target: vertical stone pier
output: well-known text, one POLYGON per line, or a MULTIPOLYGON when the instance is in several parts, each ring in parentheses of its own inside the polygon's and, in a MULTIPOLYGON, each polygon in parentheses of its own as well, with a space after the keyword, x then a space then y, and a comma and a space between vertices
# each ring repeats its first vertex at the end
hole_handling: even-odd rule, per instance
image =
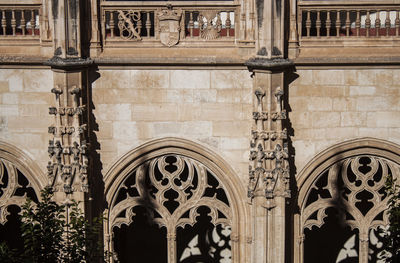
POLYGON ((89 130, 88 89, 88 67, 92 64, 92 60, 82 57, 80 18, 81 0, 72 0, 68 1, 53 1, 52 12, 54 19, 54 57, 45 63, 52 68, 54 83, 50 90, 54 97, 54 102, 48 113, 54 117, 54 123, 48 130, 52 137, 48 144, 49 162, 47 167, 49 184, 54 188, 56 201, 62 203, 67 203, 73 200, 80 202, 82 208, 86 207, 89 189, 90 165, 89 152, 90 144, 88 134, 89 130))
POLYGON ((288 117, 285 107, 285 73, 293 68, 293 63, 286 58, 283 44, 285 40, 284 23, 285 6, 284 1, 274 0, 257 0, 256 4, 258 8, 257 19, 258 23, 257 54, 245 63, 253 75, 253 126, 251 131, 248 194, 252 207, 253 228, 252 251, 252 263, 285 263, 285 213, 286 199, 290 197, 290 189, 289 182, 290 176, 288 159, 287 130, 284 126, 284 120, 288 117))

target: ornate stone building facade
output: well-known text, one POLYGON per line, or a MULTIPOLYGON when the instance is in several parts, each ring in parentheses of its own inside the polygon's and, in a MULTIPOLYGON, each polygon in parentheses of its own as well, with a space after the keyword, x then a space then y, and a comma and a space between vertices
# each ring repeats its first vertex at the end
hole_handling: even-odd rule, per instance
POLYGON ((0 6, 0 239, 18 248, 17 215, 26 197, 38 201, 40 189, 52 185, 59 203, 71 198, 80 201, 88 217, 104 213, 108 219, 104 225, 104 246, 115 254, 111 262, 247 262, 251 263, 306 262, 378 262, 383 249, 379 230, 388 224, 384 186, 386 177, 400 177, 400 18, 398 1, 355 1, 265 0, 200 1, 25 0, 21 1, 1 0, 0 6))

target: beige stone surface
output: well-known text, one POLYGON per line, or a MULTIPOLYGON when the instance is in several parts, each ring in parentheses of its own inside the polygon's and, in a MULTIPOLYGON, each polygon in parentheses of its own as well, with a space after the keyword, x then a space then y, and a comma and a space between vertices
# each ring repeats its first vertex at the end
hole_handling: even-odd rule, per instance
POLYGON ((46 172, 46 166, 48 161, 47 148, 49 138, 48 131, 48 127, 52 124, 53 119, 49 114, 49 106, 53 105, 52 95, 50 92, 53 86, 53 74, 50 70, 42 69, 0 69, 0 95, 1 99, 0 110, 0 140, 13 145, 28 154, 33 160, 37 162, 42 171, 46 172))
MULTIPOLYGON (((252 123, 252 80, 247 70, 139 70, 121 69, 115 70, 103 69, 99 71, 100 77, 93 84, 94 115, 98 126, 96 134, 101 146, 99 150, 104 170, 121 155, 146 141, 167 136, 181 137, 202 143, 231 162, 235 170, 240 172, 243 181, 247 181, 248 150, 249 136, 252 123)), ((291 109, 289 116, 294 133, 292 140, 296 150, 296 168, 300 169, 319 152, 336 143, 346 140, 362 137, 376 137, 400 143, 399 129, 400 125, 399 115, 400 71, 393 69, 314 69, 297 71, 299 77, 289 85, 289 104, 291 109)), ((54 99, 49 91, 52 87, 53 73, 45 69, 1 69, 0 74, 0 139, 17 145, 31 154, 37 156, 43 170, 47 161, 46 150, 48 138, 47 128, 53 121, 48 112, 48 107, 53 104, 54 99)))
POLYGON ((295 159, 297 171, 301 170, 310 160, 320 152, 337 143, 356 138, 371 137, 388 140, 396 143, 400 142, 398 131, 400 125, 399 82, 400 70, 392 69, 320 69, 315 68, 311 70, 297 70, 299 77, 289 85, 289 103, 291 110, 289 117, 294 130, 293 143, 296 153, 295 159))
MULTIPOLYGON (((305 166, 319 153, 339 143, 340 158, 348 158, 346 148, 363 155, 360 144, 367 144, 381 157, 394 155, 395 143, 400 144, 400 49, 397 36, 387 36, 354 37, 353 30, 325 38, 328 14, 332 15, 332 30, 337 22, 346 30, 348 20, 343 15, 361 14, 361 25, 365 27, 365 12, 371 15, 371 24, 381 21, 381 31, 390 26, 394 30, 393 10, 398 9, 399 1, 390 1, 383 6, 370 0, 348 3, 344 6, 317 1, 287 1, 281 5, 276 1, 227 1, 222 4, 205 1, 189 1, 169 11, 161 1, 148 3, 123 1, 88 1, 77 9, 65 6, 68 1, 3 0, 2 33, 0 41, 0 140, 14 145, 23 151, 40 166, 45 176, 47 162, 60 163, 57 152, 48 154, 49 138, 59 139, 59 133, 49 136, 47 128, 57 120, 57 131, 71 132, 89 126, 90 138, 77 132, 61 137, 66 148, 72 141, 79 142, 81 152, 86 139, 98 151, 100 163, 89 161, 88 174, 94 167, 97 176, 104 176, 104 188, 97 188, 87 196, 91 199, 88 205, 80 204, 93 212, 104 204, 108 220, 104 225, 105 248, 113 251, 114 227, 132 224, 131 206, 137 206, 136 198, 129 198, 121 205, 123 182, 127 168, 155 157, 146 154, 163 155, 170 146, 189 164, 196 155, 204 157, 199 165, 214 168, 220 187, 228 189, 229 207, 222 206, 215 200, 207 199, 215 224, 229 225, 233 263, 263 263, 302 262, 303 247, 310 245, 303 233, 305 216, 302 196, 315 186, 320 172, 315 166, 305 166), (285 79, 279 59, 271 62, 272 68, 255 67, 250 74, 246 65, 267 61, 249 59, 258 56, 263 59, 286 58, 286 48, 295 65, 285 79), (179 16, 169 21, 170 27, 180 19, 181 23, 179 42, 170 47, 164 46, 166 37, 175 38, 174 32, 166 32, 160 21, 165 11, 179 16), (86 78, 79 67, 70 67, 62 63, 81 65, 80 57, 91 58, 89 87, 79 95, 79 87, 86 78), (283 128, 287 128, 294 151, 287 154, 295 160, 295 167, 288 163, 283 128), (307 168, 294 187, 285 176, 287 166, 298 174, 307 168), (54 98, 60 98, 65 109, 55 109, 61 114, 49 116, 49 106, 57 106, 54 98), (91 119, 80 118, 76 107, 88 104, 91 119), (60 52, 59 67, 44 68, 47 60, 60 52), (124 33, 121 27, 125 13, 134 22, 137 33, 125 23, 124 33), (190 29, 194 18, 196 36, 186 35, 183 27, 190 29), (230 25, 234 36, 218 32, 220 26, 225 31, 230 25), (23 34, 24 23, 28 23, 25 27, 38 35, 23 34), (287 111, 288 122, 282 120, 282 110, 287 111), (302 31, 311 31, 315 36, 304 37, 302 31), (296 203, 286 204, 290 193, 296 203), (32 7, 37 8, 26 22, 32 7), (32 31, 35 18, 38 31, 32 31), (133 39, 124 39, 129 33, 133 33, 133 39), (383 10, 380 19, 375 10, 383 10), (366 141, 352 139, 372 137, 366 141), (376 150, 383 144, 388 149, 376 150), (249 170, 256 176, 249 178, 249 170), (391 143, 373 139, 383 139, 391 143)), ((158 191, 159 215, 168 221, 167 228, 169 262, 176 262, 176 221, 181 215, 159 211, 167 198, 163 191, 158 191)), ((78 191, 86 191, 85 153, 63 148, 62 165, 81 166, 75 179, 84 187, 78 191)), ((188 196, 185 192, 178 201, 182 212, 199 204, 193 187, 189 185, 193 199, 184 201, 188 196)), ((361 262, 368 262, 368 244, 361 241, 358 255, 361 262)), ((362 221, 360 240, 367 236, 371 227, 356 215, 354 221, 362 221)), ((65 192, 74 183, 68 181, 68 168, 63 167, 62 178, 65 192)), ((146 189, 142 188, 137 170, 135 187, 147 201, 146 189)), ((332 156, 319 158, 327 163, 338 156, 331 150, 332 156)), ((83 192, 62 196, 84 199, 83 192)), ((162 171, 160 164, 157 171, 169 176, 171 172, 162 171)), ((197 186, 210 182, 197 179, 197 186)), ((310 216, 310 229, 317 225, 310 216)), ((198 218, 190 216, 192 227, 198 218)), ((382 200, 376 207, 382 208, 386 201, 382 200)), ((57 201, 66 201, 58 194, 57 201)))
POLYGON ((98 140, 107 144, 99 150, 104 171, 123 154, 145 142, 150 140, 169 136, 180 137, 199 142, 218 153, 229 162, 241 177, 244 183, 247 181, 249 140, 252 111, 252 81, 248 70, 109 70, 104 69, 99 71, 100 77, 93 86, 94 114, 100 130, 96 132, 98 140))

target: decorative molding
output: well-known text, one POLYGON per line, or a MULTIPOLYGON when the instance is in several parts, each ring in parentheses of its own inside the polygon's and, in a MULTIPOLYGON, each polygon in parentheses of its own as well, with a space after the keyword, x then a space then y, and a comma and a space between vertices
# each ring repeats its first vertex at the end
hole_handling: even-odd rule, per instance
POLYGON ((68 70, 73 69, 86 68, 92 65, 93 64, 93 60, 89 58, 83 59, 85 58, 63 58, 56 56, 54 56, 54 57, 50 59, 43 62, 44 65, 49 66, 56 69, 61 69, 68 70))
POLYGON ((120 31, 120 37, 126 40, 128 40, 141 41, 142 39, 140 35, 141 23, 141 13, 140 11, 128 10, 118 10, 118 27, 120 31))
POLYGON ((258 70, 277 71, 281 72, 282 70, 286 70, 292 67, 294 67, 294 64, 292 60, 281 58, 267 59, 259 57, 254 57, 256 58, 252 58, 245 62, 245 64, 248 68, 251 71, 258 70))
MULTIPOLYGON (((283 122, 287 117, 286 111, 283 107, 284 103, 284 92, 281 86, 275 86, 265 81, 272 78, 272 73, 257 71, 254 76, 254 101, 253 118, 254 120, 250 143, 250 158, 248 192, 248 196, 251 200, 257 195, 263 195, 268 201, 265 206, 272 209, 275 205, 273 199, 277 196, 290 197, 289 180, 289 173, 287 137, 287 130, 283 126, 283 122)), ((284 65, 291 65, 286 59, 284 65)))
MULTIPOLYGON (((83 122, 82 114, 85 110, 82 100, 82 87, 75 85, 56 85, 51 91, 55 96, 55 106, 49 108, 50 115, 54 115, 55 120, 55 124, 49 127, 48 131, 53 137, 49 142, 48 151, 50 160, 47 166, 47 172, 49 184, 52 185, 55 191, 62 191, 68 194, 75 192, 88 192, 88 167, 89 163, 88 154, 88 145, 85 137, 85 132, 87 128, 87 124, 83 122)), ((68 76, 69 73, 60 73, 68 76)))

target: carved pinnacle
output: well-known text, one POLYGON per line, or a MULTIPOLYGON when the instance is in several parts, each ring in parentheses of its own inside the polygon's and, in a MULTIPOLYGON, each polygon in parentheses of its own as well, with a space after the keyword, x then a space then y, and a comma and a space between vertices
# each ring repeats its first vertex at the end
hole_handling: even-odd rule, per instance
POLYGON ((59 95, 63 93, 62 89, 61 89, 57 84, 55 88, 51 89, 51 92, 57 95, 59 95))
POLYGON ((74 85, 73 87, 72 85, 72 88, 70 92, 72 95, 76 95, 80 93, 81 89, 81 88, 74 85))
POLYGON ((284 94, 283 90, 279 87, 278 88, 278 89, 275 94, 275 96, 277 99, 279 106, 281 103, 281 99, 284 94))
POLYGON ((261 104, 262 99, 265 95, 265 92, 260 88, 259 88, 255 90, 255 94, 257 98, 258 102, 258 104, 261 104))

